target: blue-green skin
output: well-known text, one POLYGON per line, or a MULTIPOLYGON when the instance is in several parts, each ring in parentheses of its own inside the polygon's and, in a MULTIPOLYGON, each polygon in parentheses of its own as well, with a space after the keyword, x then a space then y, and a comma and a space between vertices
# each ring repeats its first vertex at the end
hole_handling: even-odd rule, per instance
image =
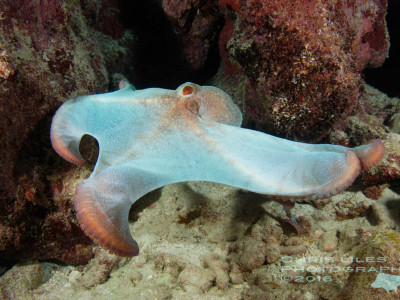
POLYGON ((75 205, 81 225, 87 234, 112 252, 125 256, 138 255, 138 246, 131 236, 128 225, 128 214, 130 206, 146 193, 168 184, 187 181, 210 181, 229 185, 278 198, 294 200, 307 200, 328 197, 340 192, 352 183, 360 170, 360 160, 377 146, 373 143, 352 149, 333 145, 316 145, 294 142, 251 130, 240 128, 242 116, 238 108, 226 93, 216 87, 203 87, 190 83, 183 84, 174 91, 155 88, 136 90, 128 83, 123 81, 120 85, 121 89, 111 93, 78 97, 65 102, 59 109, 53 119, 51 133, 53 147, 64 158, 76 164, 85 164, 78 149, 81 136, 88 134, 96 138, 100 148, 99 158, 92 175, 78 185, 75 205))

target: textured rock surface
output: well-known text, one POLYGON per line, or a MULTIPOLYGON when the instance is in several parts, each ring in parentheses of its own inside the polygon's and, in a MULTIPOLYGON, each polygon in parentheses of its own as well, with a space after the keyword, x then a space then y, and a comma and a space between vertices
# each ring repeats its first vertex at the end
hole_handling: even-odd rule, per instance
POLYGON ((238 12, 232 26, 229 22, 225 25, 235 29, 226 46, 230 57, 238 63, 246 76, 246 87, 245 116, 248 123, 254 123, 259 128, 294 138, 305 140, 317 140, 323 137, 340 121, 356 109, 361 92, 361 70, 367 66, 380 66, 388 54, 388 38, 385 21, 386 1, 375 0, 371 1, 360 0, 353 2, 287 1, 257 1, 233 1, 238 12))
POLYGON ((397 275, 400 265, 399 249, 400 247, 400 236, 398 232, 390 231, 382 231, 373 235, 355 254, 359 261, 350 265, 350 268, 354 269, 359 268, 359 272, 351 272, 349 278, 348 283, 342 294, 343 299, 399 299, 394 290, 388 292, 382 288, 374 288, 370 286, 375 280, 377 272, 373 271, 368 272, 365 270, 378 270, 382 273, 397 275))
MULTIPOLYGON (((106 67, 111 65, 112 56, 107 56, 107 49, 101 48, 100 35, 104 40, 109 36, 93 31, 94 26, 115 38, 121 37, 122 32, 113 33, 106 19, 102 17, 102 23, 96 22, 97 16, 95 12, 103 13, 112 1, 104 1, 100 8, 97 1, 30 1, 7 1, 0 2, 0 70, 0 132, 0 230, 0 255, 4 258, 34 259, 55 258, 71 263, 85 263, 92 255, 92 243, 82 232, 75 218, 72 202, 77 178, 88 175, 84 169, 74 169, 69 172, 71 166, 61 161, 50 147, 49 130, 52 115, 62 102, 74 96, 108 91, 109 75, 106 67)), ((114 55, 122 57, 128 53, 114 51, 114 55)), ((118 62, 113 62, 114 68, 118 68, 118 62)))
POLYGON ((0 279, 0 294, 3 299, 23 299, 27 293, 31 290, 35 289, 41 284, 42 280, 42 273, 41 266, 37 260, 33 262, 28 262, 16 264, 13 268, 7 271, 0 279))
POLYGON ((369 187, 366 193, 370 193, 371 197, 379 198, 380 193, 384 190, 386 182, 396 183, 394 182, 400 178, 400 147, 400 137, 396 130, 398 124, 395 120, 399 110, 399 106, 400 102, 399 98, 391 98, 379 91, 368 85, 364 85, 357 109, 354 115, 347 118, 340 123, 335 130, 331 131, 328 137, 330 143, 348 146, 359 145, 368 140, 379 138, 384 142, 386 153, 381 163, 377 167, 361 172, 361 181, 365 186, 369 187), (382 187, 375 186, 380 183, 382 187))
MULTIPOLYGON (((291 210, 295 217, 307 216, 311 221, 312 234, 299 236, 294 230, 286 227, 283 221, 286 215, 281 205, 254 194, 240 191, 231 187, 202 182, 170 185, 143 198, 131 213, 136 220, 129 225, 141 248, 141 255, 132 259, 116 257, 96 248, 96 256, 85 266, 70 266, 41 262, 42 277, 35 263, 28 272, 23 269, 11 276, 19 266, 6 273, 0 281, 1 290, 8 292, 17 287, 16 282, 20 283, 22 293, 8 299, 92 299, 126 299, 130 298, 151 299, 298 299, 302 295, 307 295, 307 299, 357 299, 362 295, 368 298, 367 291, 372 295, 387 295, 384 289, 372 289, 369 285, 375 280, 378 271, 364 272, 355 268, 381 267, 398 268, 398 232, 392 229, 399 225, 396 215, 400 206, 400 196, 387 189, 377 201, 367 198, 359 191, 345 192, 334 197, 318 209, 310 203, 298 204, 291 210), (383 257, 387 260, 383 263, 367 262, 366 257, 383 257), (189 213, 190 218, 182 219, 182 210, 196 211, 195 217, 189 213), (361 208, 367 211, 364 215, 351 213, 361 208), (36 283, 26 288, 27 281, 36 283), (336 216, 347 216, 339 221, 336 216)), ((391 290, 390 295, 397 295, 391 290)))
POLYGON ((382 162, 376 167, 370 170, 365 171, 361 174, 361 178, 365 185, 372 185, 378 183, 387 181, 391 182, 392 181, 400 178, 400 134, 393 133, 389 133, 382 138, 384 142, 386 150, 386 154, 382 162))
POLYGON ((187 62, 194 71, 202 67, 203 67, 208 57, 210 48, 215 42, 221 21, 221 17, 218 13, 218 9, 214 1, 210 1, 188 0, 184 1, 174 0, 160 0, 164 11, 167 17, 171 22, 177 35, 183 47, 183 54, 187 62))

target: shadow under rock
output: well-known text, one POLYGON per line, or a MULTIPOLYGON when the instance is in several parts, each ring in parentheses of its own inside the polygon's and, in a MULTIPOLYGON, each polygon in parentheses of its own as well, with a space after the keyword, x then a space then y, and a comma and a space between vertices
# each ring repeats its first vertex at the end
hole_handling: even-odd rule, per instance
POLYGON ((129 214, 129 221, 133 222, 138 220, 139 219, 139 215, 145 208, 150 206, 157 202, 161 196, 161 192, 162 188, 159 188, 155 190, 148 193, 140 198, 131 206, 129 214))
POLYGON ((232 219, 232 223, 230 227, 230 240, 235 240, 240 237, 236 235, 239 233, 238 226, 239 223, 244 223, 249 225, 247 230, 261 218, 266 212, 262 205, 265 202, 269 201, 266 197, 260 194, 254 193, 249 191, 241 190, 237 191, 239 201, 235 201, 235 210, 236 214, 232 219))
POLYGON ((93 243, 72 220, 72 201, 63 200, 55 204, 53 190, 62 184, 62 175, 75 166, 62 158, 53 150, 50 140, 50 132, 51 118, 55 111, 51 111, 37 122, 19 148, 12 176, 14 181, 17 185, 14 197, 9 197, 1 210, 2 214, 9 212, 8 225, 13 229, 14 237, 19 242, 6 244, 4 251, 0 251, 0 256, 4 258, 29 259, 41 259, 56 258, 62 261, 62 255, 73 250, 76 244, 89 246, 93 243))
MULTIPOLYGON (((174 191, 174 196, 178 199, 184 199, 187 213, 179 215, 178 223, 184 224, 188 224, 196 219, 202 215, 203 209, 209 205, 209 199, 202 194, 196 191, 187 183, 177 183, 177 188, 175 193, 174 191)), ((163 187, 150 192, 139 199, 133 204, 130 210, 130 220, 135 221, 139 218, 139 214, 147 207, 151 206, 159 200, 161 196, 161 192, 163 187)), ((177 207, 178 210, 182 209, 178 202, 177 207)))
POLYGON ((393 200, 388 200, 384 203, 387 208, 391 217, 394 221, 396 225, 396 229, 399 230, 400 228, 400 199, 391 199, 393 200))
MULTIPOLYGON (((131 29, 137 39, 135 53, 134 66, 135 74, 129 74, 133 77, 131 82, 139 89, 151 87, 157 87, 174 89, 183 83, 188 81, 202 84, 208 79, 214 75, 218 70, 220 62, 217 39, 210 45, 208 56, 204 66, 197 70, 193 70, 191 65, 187 62, 184 56, 183 43, 179 38, 172 25, 168 19, 159 1, 155 0, 139 0, 135 1, 119 0, 122 24, 127 28, 131 29)), ((216 26, 216 31, 219 32, 223 24, 223 17, 216 26)))

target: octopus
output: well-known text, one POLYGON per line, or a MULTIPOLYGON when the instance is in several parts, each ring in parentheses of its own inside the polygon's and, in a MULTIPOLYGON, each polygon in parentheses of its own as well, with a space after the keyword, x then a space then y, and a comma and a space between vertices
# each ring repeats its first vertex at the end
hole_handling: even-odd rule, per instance
POLYGON ((128 257, 140 254, 138 244, 132 237, 129 229, 128 216, 131 205, 144 195, 158 188, 173 183, 191 181, 207 181, 225 184, 265 195, 271 198, 294 202, 330 197, 341 192, 353 183, 361 170, 377 165, 384 155, 384 144, 379 140, 373 140, 354 148, 325 144, 310 144, 291 141, 249 129, 241 128, 242 114, 229 95, 220 89, 215 87, 184 83, 175 90, 152 88, 137 90, 127 81, 121 81, 119 90, 108 93, 75 97, 62 104, 53 117, 50 134, 52 145, 56 152, 69 162, 79 165, 86 164, 78 149, 82 135, 90 135, 97 139, 99 146, 99 155, 91 176, 78 184, 74 201, 77 217, 84 232, 94 241, 115 254, 128 257))

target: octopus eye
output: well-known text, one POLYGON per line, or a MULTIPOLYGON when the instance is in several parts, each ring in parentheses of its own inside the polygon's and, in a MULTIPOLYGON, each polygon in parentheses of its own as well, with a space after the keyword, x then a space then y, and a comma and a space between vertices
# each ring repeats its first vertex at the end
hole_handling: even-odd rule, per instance
POLYGON ((185 95, 189 95, 193 93, 193 88, 190 86, 185 86, 182 90, 182 94, 185 95))

